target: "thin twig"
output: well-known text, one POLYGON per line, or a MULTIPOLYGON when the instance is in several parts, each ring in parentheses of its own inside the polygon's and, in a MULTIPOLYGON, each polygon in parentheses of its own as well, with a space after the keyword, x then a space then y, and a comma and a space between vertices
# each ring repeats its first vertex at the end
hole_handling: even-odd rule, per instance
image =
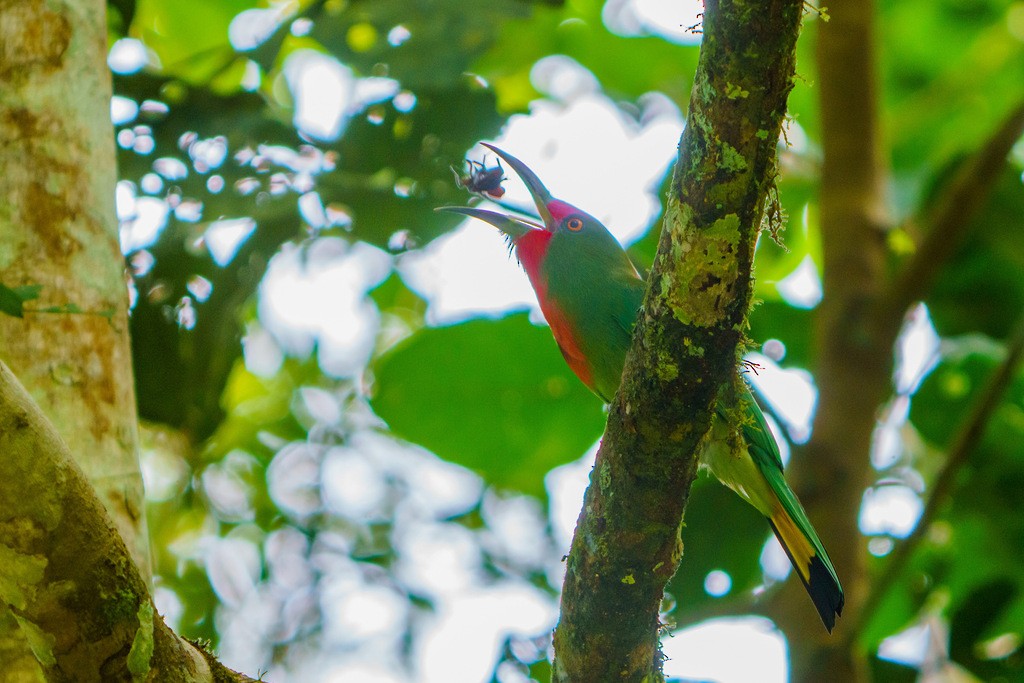
POLYGON ((891 295, 884 299, 901 316, 908 306, 925 295, 938 275, 961 243, 978 211, 984 206, 1011 149, 1024 132, 1024 102, 1020 102, 1010 113, 980 149, 964 163, 945 188, 936 194, 937 200, 927 208, 917 222, 927 228, 927 233, 915 253, 894 282, 891 295))
POLYGON ((769 606, 779 593, 778 588, 782 586, 781 582, 773 585, 764 591, 756 595, 751 591, 744 591, 710 601, 705 601, 700 607, 690 608, 675 612, 670 616, 671 627, 673 631, 681 630, 708 620, 729 617, 760 616, 770 617, 769 606))
POLYGON ((955 478, 968 460, 996 409, 1024 354, 1024 314, 1023 312, 1006 346, 1006 355, 1001 364, 992 374, 966 419, 962 424, 949 451, 949 455, 933 484, 932 491, 915 529, 893 552, 883 572, 875 582, 862 608, 856 616, 853 627, 846 631, 850 640, 857 637, 881 602, 903 571, 930 528, 937 515, 952 493, 955 478))

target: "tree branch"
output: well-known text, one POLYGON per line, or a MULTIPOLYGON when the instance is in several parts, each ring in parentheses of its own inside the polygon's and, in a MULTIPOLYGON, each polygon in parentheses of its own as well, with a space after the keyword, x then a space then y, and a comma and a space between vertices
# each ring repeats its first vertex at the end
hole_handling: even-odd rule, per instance
POLYGON ((755 596, 752 592, 749 591, 723 597, 711 602, 706 602, 702 605, 694 609, 676 610, 673 614, 674 619, 671 625, 673 629, 682 629, 709 620, 730 617, 767 616, 767 608, 770 603, 771 596, 759 595, 755 596))
POLYGON ((795 50, 803 2, 782 0, 758 4, 707 0, 701 53, 659 247, 618 396, 612 403, 607 430, 593 470, 569 558, 561 605, 561 620, 555 632, 555 682, 663 680, 658 642, 659 608, 666 582, 676 570, 682 551, 679 532, 700 448, 711 425, 712 413, 722 387, 741 381, 736 372, 737 354, 751 297, 751 260, 775 166, 776 148, 794 72, 795 50))
POLYGON ((956 476, 968 460, 984 433, 985 428, 998 407, 1001 399, 1024 355, 1024 313, 1022 313, 1006 347, 1006 356, 990 377, 967 417, 960 427, 950 448, 948 457, 933 484, 931 494, 914 530, 893 552, 882 573, 874 582, 861 610, 854 618, 854 622, 845 634, 845 640, 850 643, 860 634, 883 599, 904 570, 910 559, 923 540, 940 510, 952 494, 956 476))
POLYGON ((886 299, 894 314, 901 316, 908 306, 925 296, 935 279, 956 251, 966 234, 975 215, 984 205, 1013 146, 1024 133, 1024 102, 1020 102, 1008 115, 980 149, 964 162, 946 186, 936 193, 934 202, 923 211, 923 215, 916 221, 925 227, 925 236, 912 257, 906 264, 893 284, 891 293, 886 299))
POLYGON ((247 677, 230 671, 171 632, 154 609, 146 584, 104 507, 58 434, 7 366, 0 361, 0 499, 0 562, 4 566, 0 583, 0 603, 14 615, 48 681, 98 682, 103 681, 250 681, 247 677))

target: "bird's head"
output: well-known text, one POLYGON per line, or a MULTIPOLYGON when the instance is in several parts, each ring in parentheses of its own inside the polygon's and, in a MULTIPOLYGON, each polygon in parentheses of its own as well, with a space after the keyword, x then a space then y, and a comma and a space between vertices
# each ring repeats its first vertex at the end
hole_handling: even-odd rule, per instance
POLYGON ((438 207, 438 211, 449 211, 473 217, 484 221, 499 229, 514 245, 526 235, 535 230, 543 230, 554 236, 563 235, 585 235, 599 232, 607 235, 607 229, 595 218, 567 202, 554 198, 534 172, 521 161, 507 152, 486 143, 481 143, 505 161, 523 180, 535 203, 543 224, 525 218, 503 214, 488 210, 466 207, 438 207))

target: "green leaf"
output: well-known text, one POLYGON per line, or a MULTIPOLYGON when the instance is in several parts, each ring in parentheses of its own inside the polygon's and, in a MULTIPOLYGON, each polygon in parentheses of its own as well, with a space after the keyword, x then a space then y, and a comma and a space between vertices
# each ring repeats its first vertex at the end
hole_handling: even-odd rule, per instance
MULTIPOLYGON (((872 651, 886 638, 912 625, 927 597, 930 584, 929 578, 921 568, 921 560, 915 558, 904 571, 901 580, 889 590, 879 603, 877 609, 866 618, 864 627, 859 635, 860 641, 872 651)), ((883 558, 871 558, 869 566, 874 576, 878 575, 891 558, 887 556, 883 558)))
POLYGON ((919 680, 919 673, 917 669, 883 659, 873 656, 869 658, 869 665, 871 672, 871 680, 880 681, 886 681, 886 683, 914 683, 919 680))
POLYGON ((423 326, 427 303, 417 294, 410 289, 396 272, 392 272, 379 286, 369 292, 369 296, 376 304, 381 313, 388 316, 394 316, 413 329, 423 326))
POLYGON ((465 203, 467 194, 455 184, 449 164, 462 164, 462 155, 478 141, 497 134, 503 121, 495 109, 494 93, 475 86, 463 77, 442 90, 416 90, 416 106, 409 112, 400 111, 392 100, 372 106, 367 114, 351 118, 342 138, 332 145, 342 163, 338 171, 318 178, 318 189, 325 204, 335 202, 344 206, 353 218, 351 235, 385 249, 398 231, 407 231, 411 247, 420 246, 454 228, 460 221, 459 217, 432 211, 436 206, 465 203))
POLYGON ((265 462, 274 456, 274 451, 261 441, 261 433, 269 433, 283 441, 295 441, 305 438, 306 431, 298 421, 292 408, 294 393, 302 386, 328 385, 313 357, 304 360, 288 359, 272 377, 258 377, 247 370, 243 359, 239 358, 234 363, 221 399, 225 414, 216 431, 207 442, 203 455, 208 461, 218 461, 233 450, 243 450, 265 462))
POLYGON ((886 46, 880 82, 885 86, 884 99, 887 103, 887 137, 892 141, 894 170, 898 178, 912 182, 923 178, 923 173, 957 155, 977 148, 985 136, 1020 98, 1020 83, 1024 81, 1024 48, 1005 18, 1005 0, 972 0, 968 2, 934 2, 930 0, 909 0, 880 6, 879 20, 886 46))
POLYGON ((531 678, 531 681, 547 681, 551 680, 552 674, 552 666, 546 657, 529 665, 529 674, 531 678))
POLYGON ((530 82, 530 70, 540 59, 553 55, 563 55, 571 58, 593 73, 605 91, 615 98, 633 99, 653 90, 663 93, 678 103, 686 103, 699 52, 697 45, 679 45, 654 36, 624 37, 611 32, 604 23, 602 13, 605 2, 574 2, 561 9, 537 8, 531 19, 506 21, 495 44, 472 66, 474 71, 493 83, 504 111, 524 109, 536 95, 530 82))
MULTIPOLYGON (((1019 512, 1019 492, 1024 486, 1024 461, 1018 445, 1024 441, 1024 373, 1017 374, 960 471, 945 506, 896 584, 885 597, 865 630, 864 641, 871 646, 908 624, 924 605, 942 606, 953 622, 959 661, 981 674, 984 680, 994 680, 989 665, 973 655, 984 641, 1019 629, 1019 615, 1024 613, 1024 581, 1019 568, 1024 565, 1024 521, 1019 512)), ((989 339, 976 335, 946 341, 947 352, 939 366, 928 376, 912 400, 910 420, 926 440, 944 447, 951 443, 1004 354, 1001 346, 989 339)), ((940 465, 920 457, 913 466, 926 476, 940 465)), ((888 560, 883 559, 875 562, 880 569, 888 560)), ((933 494, 929 481, 925 495, 933 494)))
MULTIPOLYGON (((942 361, 924 381, 912 401, 910 419, 923 436, 934 444, 944 446, 949 444, 955 431, 963 422, 991 376, 1003 359, 1006 350, 1001 344, 981 335, 968 335, 945 341, 946 350, 942 361)), ((986 433, 979 445, 983 450, 1006 451, 1006 445, 1024 437, 1024 372, 1019 371, 1003 397, 1004 406, 996 411, 986 428, 986 433)))
POLYGON ((943 336, 979 332, 1002 339, 1008 334, 1018 312, 1024 309, 1024 241, 1020 236, 1024 206, 1024 189, 1020 170, 1006 166, 986 206, 971 223, 966 241, 940 275, 927 299, 936 329, 943 336))
POLYGON ((1024 659, 1018 656, 1007 662, 980 656, 978 645, 1000 616, 1005 613, 1021 591, 1020 582, 1006 577, 1000 577, 974 588, 951 617, 949 639, 950 657, 986 680, 996 680, 1013 672, 1013 678, 1019 679, 1024 672, 1024 659), (1010 663, 1010 672, 1004 669, 1010 663))
POLYGON ((702 476, 695 481, 688 501, 681 535, 684 551, 680 567, 666 588, 676 599, 676 619, 683 621, 688 611, 699 611, 715 601, 726 600, 739 593, 751 591, 764 581, 759 557, 770 529, 764 517, 730 490, 712 478, 702 476), (731 579, 731 590, 723 597, 713 597, 706 592, 704 586, 707 575, 714 570, 724 571, 731 579))
MULTIPOLYGON (((776 284, 794 272, 808 256, 818 264, 822 263, 821 250, 821 240, 818 216, 817 193, 817 181, 790 171, 784 173, 778 181, 777 189, 785 220, 784 229, 778 234, 784 245, 779 245, 764 232, 759 239, 755 257, 756 295, 768 299, 782 299, 776 284)), ((783 155, 789 155, 795 159, 794 163, 809 163, 808 159, 784 150, 783 155)))
POLYGON ((463 0, 423 0, 415 3, 375 2, 331 3, 315 22, 311 35, 341 60, 365 75, 377 74, 383 66, 389 76, 412 88, 444 88, 467 71, 475 57, 491 46, 503 21, 509 18, 527 16, 531 11, 527 4, 513 0, 492 0, 474 5, 471 12, 463 0), (403 31, 392 33, 399 26, 403 31))
POLYGON ((140 0, 136 5, 131 34, 141 39, 156 56, 162 73, 179 77, 190 83, 206 82, 231 65, 238 57, 229 40, 228 30, 232 20, 243 10, 256 8, 257 0, 222 0, 216 3, 203 0, 177 0, 171 3, 160 0, 140 0))
POLYGON ((396 435, 427 448, 443 458, 480 473, 490 485, 544 497, 543 477, 550 469, 578 458, 599 437, 605 421, 599 400, 570 373, 547 329, 531 324, 524 312, 496 320, 479 319, 448 327, 423 329, 386 354, 375 366, 375 384, 371 405, 396 435))
POLYGON ((0 283, 0 312, 4 313, 13 317, 22 318, 24 313, 23 305, 27 302, 38 298, 41 289, 41 285, 28 285, 10 288, 0 283))

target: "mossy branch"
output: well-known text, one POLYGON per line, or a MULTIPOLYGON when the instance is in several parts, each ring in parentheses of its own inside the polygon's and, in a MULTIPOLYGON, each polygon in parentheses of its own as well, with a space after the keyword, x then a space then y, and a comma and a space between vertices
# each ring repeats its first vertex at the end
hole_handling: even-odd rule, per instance
POLYGON ((230 671, 176 636, 156 613, 146 584, 106 511, 58 434, 7 366, 0 361, 0 499, 0 556, 4 569, 0 578, 0 604, 11 611, 48 681, 98 682, 103 681, 250 681, 248 677, 230 671))
POLYGON ((555 633, 554 681, 662 681, 659 609, 665 585, 677 568, 682 552, 679 534, 699 451, 708 431, 720 391, 737 380, 736 365, 751 297, 751 262, 774 172, 777 145, 794 72, 794 53, 802 12, 802 1, 748 3, 707 0, 704 19, 703 43, 659 248, 618 396, 612 403, 607 429, 591 478, 569 556, 561 606, 561 619, 555 633))

